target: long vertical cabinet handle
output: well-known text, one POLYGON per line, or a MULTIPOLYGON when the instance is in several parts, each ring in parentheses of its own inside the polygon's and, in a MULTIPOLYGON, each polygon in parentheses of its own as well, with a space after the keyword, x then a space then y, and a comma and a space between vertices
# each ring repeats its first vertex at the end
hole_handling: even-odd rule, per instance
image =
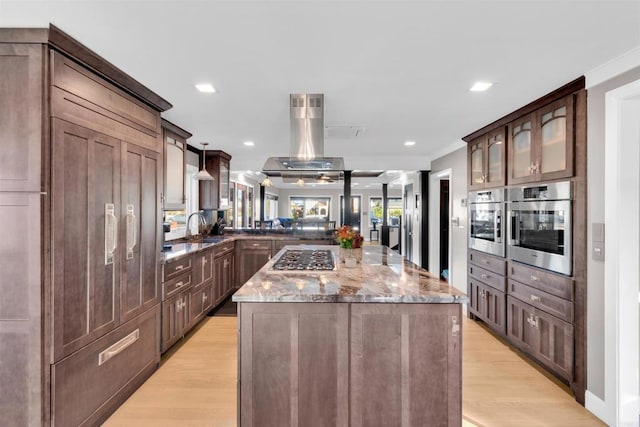
POLYGON ((118 220, 115 214, 115 206, 112 202, 105 204, 105 230, 104 234, 105 242, 105 265, 113 264, 114 260, 114 254, 117 247, 117 233, 118 225, 117 227, 118 220))
POLYGON ((510 217, 511 221, 510 222, 511 227, 510 228, 511 245, 519 245, 519 237, 520 231, 519 216, 516 211, 510 211, 510 217))
POLYGON ((497 243, 502 243, 502 211, 498 210, 495 214, 495 221, 494 225, 495 241, 497 243))
POLYGON ((136 224, 135 209, 134 205, 127 205, 126 226, 126 236, 127 246, 126 259, 134 259, 134 249, 137 244, 137 233, 136 224))

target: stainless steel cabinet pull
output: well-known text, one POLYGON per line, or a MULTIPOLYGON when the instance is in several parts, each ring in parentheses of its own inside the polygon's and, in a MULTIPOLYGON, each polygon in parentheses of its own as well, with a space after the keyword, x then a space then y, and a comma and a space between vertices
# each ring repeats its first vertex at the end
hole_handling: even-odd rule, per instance
POLYGON ((533 281, 539 281, 539 278, 533 275, 531 275, 530 278, 533 281))
POLYGON ((126 336, 103 351, 98 355, 98 365, 100 366, 123 351, 134 343, 139 339, 139 329, 136 329, 131 333, 126 336))
POLYGON ((135 212, 134 211, 135 209, 134 205, 127 205, 126 228, 126 244, 127 246, 126 259, 132 259, 134 256, 134 249, 137 244, 137 232, 135 212))
POLYGON ((180 288, 184 286, 184 284, 181 280, 180 282, 176 283, 175 287, 178 288, 180 288))
POLYGON ((179 271, 184 269, 184 266, 183 265, 179 265, 174 268, 176 269, 174 270, 179 271))
POLYGON ((258 243, 253 243, 252 245, 253 247, 257 247, 261 245, 258 243))
POLYGON ((532 301, 540 301, 541 299, 540 297, 535 295, 531 295, 530 297, 532 301))
POLYGON ((502 221, 501 216, 502 218, 502 213, 499 209, 495 214, 495 219, 494 223, 495 241, 497 243, 502 243, 502 221))
POLYGON ((483 279, 487 279, 490 277, 486 274, 481 274, 481 276, 483 279))
POLYGON ((207 295, 205 294, 201 295, 203 296, 202 300, 203 300, 204 303, 207 299, 207 295))
POLYGON ((229 260, 225 259, 224 262, 224 268, 227 268, 229 263, 229 260))
POLYGON ((105 206, 105 229, 104 233, 105 243, 105 265, 113 264, 114 260, 114 254, 117 247, 117 224, 118 220, 115 214, 115 205, 111 203, 107 203, 105 206))

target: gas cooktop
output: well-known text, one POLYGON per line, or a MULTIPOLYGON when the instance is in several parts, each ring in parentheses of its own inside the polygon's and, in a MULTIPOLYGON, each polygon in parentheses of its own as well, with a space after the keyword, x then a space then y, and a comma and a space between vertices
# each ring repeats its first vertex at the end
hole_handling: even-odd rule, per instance
POLYGON ((282 271, 314 271, 321 270, 323 271, 335 269, 335 264, 331 250, 323 249, 314 250, 306 249, 296 250, 286 250, 281 257, 273 264, 272 269, 282 271))

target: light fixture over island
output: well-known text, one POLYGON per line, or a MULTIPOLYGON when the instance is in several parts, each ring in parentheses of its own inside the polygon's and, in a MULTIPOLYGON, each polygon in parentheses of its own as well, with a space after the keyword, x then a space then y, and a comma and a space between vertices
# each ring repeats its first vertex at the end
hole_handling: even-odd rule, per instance
MULTIPOLYGON (((384 246, 364 247, 362 262, 352 269, 337 261, 333 271, 281 271, 273 269, 286 247, 249 280, 232 298, 238 303, 239 327, 239 425, 243 427, 264 425, 291 426, 461 426, 461 304, 468 302, 466 295, 384 246)), ((307 246, 306 249, 330 249, 337 256, 337 246, 307 246)))

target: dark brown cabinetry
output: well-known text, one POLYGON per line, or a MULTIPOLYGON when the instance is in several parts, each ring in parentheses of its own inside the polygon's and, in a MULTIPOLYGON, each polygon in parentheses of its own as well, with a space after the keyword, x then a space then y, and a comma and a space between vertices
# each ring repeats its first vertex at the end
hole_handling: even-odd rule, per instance
POLYGON ((89 129, 59 120, 53 119, 52 124, 52 192, 57 195, 52 201, 52 222, 65 226, 53 228, 53 299, 54 360, 59 360, 89 343, 117 326, 119 322, 119 307, 120 273, 122 262, 119 245, 118 230, 119 209, 121 205, 120 178, 120 141, 89 129))
POLYGON ((0 303, 0 358, 4 368, 0 384, 0 409, 0 425, 65 425, 99 424, 151 374, 159 362, 159 233, 162 156, 159 113, 171 105, 52 25, 49 29, 0 29, 0 119, 0 220, 21 239, 3 238, 0 250, 13 258, 3 278, 9 280, 0 303))
POLYGON ((210 283, 213 279, 213 249, 207 249, 192 255, 192 277, 193 287, 197 288, 210 283))
POLYGON ((160 302, 160 290, 161 270, 158 258, 162 242, 161 229, 160 197, 162 174, 162 164, 159 153, 130 144, 123 144, 121 164, 122 186, 121 208, 120 217, 123 221, 120 227, 121 256, 122 262, 121 289, 121 300, 120 305, 122 322, 129 320, 160 302))
POLYGON ((574 347, 573 324, 563 321, 549 314, 511 296, 507 296, 508 335, 512 343, 563 378, 569 381, 573 380, 573 351, 574 347))
POLYGON ((516 120, 509 124, 509 141, 508 184, 515 184, 549 180, 569 177, 573 176, 574 128, 574 118, 573 95, 569 95, 516 120))
POLYGON ((411 426, 453 426, 461 424, 461 334, 458 329, 461 311, 457 304, 239 303, 240 341, 239 415, 242 426, 274 425, 337 426, 398 426, 403 419, 411 426))
POLYGON ((482 320, 497 332, 503 335, 506 335, 506 283, 505 273, 506 271, 506 260, 501 258, 473 250, 469 250, 469 257, 468 276, 469 274, 468 293, 470 297, 469 312, 474 316, 482 320))
POLYGON ((185 175, 187 144, 187 140, 192 134, 162 118, 162 126, 164 145, 164 210, 181 210, 185 209, 186 196, 185 189, 185 175))
POLYGON ((574 303, 573 279, 511 261, 508 268, 509 278, 509 296, 507 304, 508 320, 508 334, 511 341, 538 361, 569 382, 574 379, 573 375, 574 303))
POLYGON ((215 304, 218 304, 224 300, 234 288, 234 256, 233 251, 220 256, 216 255, 214 262, 214 282, 215 304))
POLYGON ((235 287, 241 286, 247 281, 270 260, 273 254, 273 247, 272 240, 262 239, 260 240, 241 240, 237 242, 238 249, 236 253, 237 261, 236 282, 235 287))
POLYGON ((200 209, 205 210, 227 209, 230 205, 230 164, 231 156, 221 150, 204 151, 206 170, 214 177, 214 181, 199 181, 199 199, 200 209))
POLYGON ((161 352, 165 352, 189 330, 191 316, 190 313, 190 290, 186 289, 174 295, 162 302, 162 327, 161 352))
POLYGON ((469 179, 468 186, 468 190, 480 190, 480 189, 497 187, 505 185, 506 167, 506 132, 504 126, 478 138, 468 144, 468 175, 469 179))

